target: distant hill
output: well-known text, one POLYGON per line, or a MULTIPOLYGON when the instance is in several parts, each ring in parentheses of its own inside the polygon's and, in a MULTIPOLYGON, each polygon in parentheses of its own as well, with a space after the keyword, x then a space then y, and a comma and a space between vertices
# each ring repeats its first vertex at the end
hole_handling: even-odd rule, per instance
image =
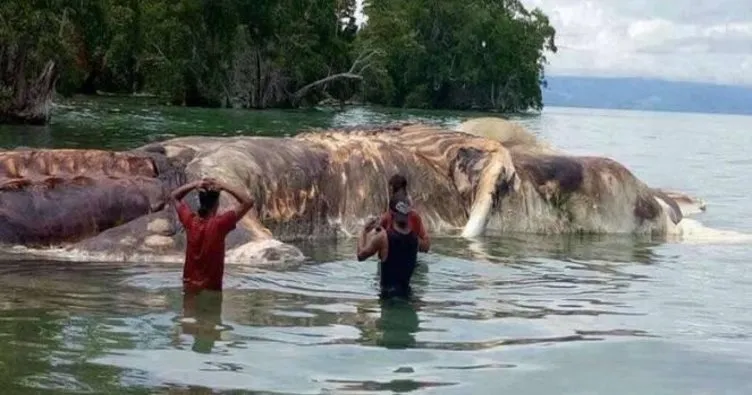
POLYGON ((752 114, 752 87, 721 85, 706 83, 684 82, 639 78, 611 78, 591 77, 551 76, 546 78, 548 82, 548 88, 543 88, 543 100, 545 106, 577 107, 619 109, 637 109, 642 110, 742 114, 752 114))

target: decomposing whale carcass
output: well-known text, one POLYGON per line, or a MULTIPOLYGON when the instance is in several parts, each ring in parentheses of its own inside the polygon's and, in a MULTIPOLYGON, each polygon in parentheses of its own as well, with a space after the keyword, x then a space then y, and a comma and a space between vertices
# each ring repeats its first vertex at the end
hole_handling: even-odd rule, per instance
MULTIPOLYGON (((394 173, 403 173, 410 181, 410 194, 432 235, 479 236, 489 229, 502 232, 566 233, 571 232, 670 234, 683 216, 676 194, 648 187, 620 164, 607 158, 570 156, 545 145, 523 129, 491 134, 488 120, 461 125, 459 132, 417 123, 304 132, 289 138, 251 137, 184 137, 154 143, 125 152, 94 150, 18 150, 0 152, 0 243, 30 247, 61 259, 181 262, 185 238, 168 197, 171 188, 202 177, 213 177, 246 189, 255 200, 255 206, 228 237, 227 262, 271 262, 302 259, 302 253, 286 242, 302 239, 347 237, 357 233, 367 218, 380 213, 387 207, 387 179, 394 173)), ((230 196, 221 195, 220 212, 233 203, 230 196)), ((195 207, 195 194, 185 197, 195 207)))

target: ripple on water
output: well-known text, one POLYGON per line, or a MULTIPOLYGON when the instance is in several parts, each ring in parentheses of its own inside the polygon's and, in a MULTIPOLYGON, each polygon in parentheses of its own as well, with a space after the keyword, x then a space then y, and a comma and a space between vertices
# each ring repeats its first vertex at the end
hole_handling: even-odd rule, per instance
POLYGON ((20 384, 25 387, 42 390, 63 391, 67 393, 79 393, 83 394, 94 393, 96 392, 88 385, 79 381, 74 375, 57 372, 50 372, 29 376, 21 379, 20 384))
MULTIPOLYGON (((0 292, 4 292, 5 313, 0 320, 0 332, 20 356, 20 366, 43 360, 50 368, 24 374, 20 385, 29 388, 51 388, 108 393, 88 380, 84 369, 110 369, 118 386, 191 388, 209 385, 213 388, 290 393, 401 391, 452 393, 491 393, 500 385, 524 391, 544 387, 533 380, 543 374, 564 389, 568 384, 563 380, 585 366, 603 376, 623 368, 615 359, 635 368, 668 362, 642 342, 653 341, 656 349, 697 362, 707 358, 707 346, 676 344, 677 335, 692 339, 717 339, 715 344, 743 344, 748 323, 742 317, 713 323, 718 316, 744 313, 743 299, 727 302, 723 313, 713 313, 708 300, 675 293, 679 286, 723 299, 723 275, 675 253, 675 247, 662 247, 637 255, 655 260, 667 259, 656 266, 607 260, 629 254, 603 250, 556 259, 557 250, 543 249, 536 254, 510 257, 513 251, 498 253, 497 261, 473 262, 462 254, 426 254, 414 277, 416 296, 412 303, 378 303, 376 263, 342 259, 278 269, 227 267, 223 298, 188 308, 180 288, 181 265, 64 264, 13 262, 0 267, 0 292), (651 357, 637 357, 629 352, 650 353, 651 357), (87 386, 76 390, 75 379, 87 386), (526 380, 527 388, 516 385, 526 380)), ((728 380, 736 380, 740 367, 747 363, 727 347, 728 380)), ((703 249, 695 258, 702 260, 721 255, 731 258, 740 251, 703 249)), ((671 372, 663 371, 660 382, 676 386, 671 372)), ((581 385, 605 391, 606 385, 596 380, 581 385)), ((699 374, 705 372, 699 362, 690 368, 699 374)), ((540 393, 555 391, 558 387, 548 384, 540 393)), ((733 282, 746 281, 741 270, 733 282)))
MULTIPOLYGON (((89 361, 126 369, 123 380, 137 382, 147 375, 152 382, 188 387, 210 382, 213 388, 298 393, 318 393, 323 390, 342 391, 407 391, 432 388, 466 388, 469 372, 481 373, 480 388, 501 370, 534 370, 543 368, 528 360, 510 357, 510 350, 596 341, 619 337, 639 338, 652 335, 647 331, 628 327, 626 319, 597 322, 604 315, 628 317, 641 314, 626 301, 617 300, 630 291, 630 285, 645 280, 621 267, 603 268, 591 262, 559 262, 544 259, 517 261, 514 265, 482 264, 438 254, 429 254, 415 276, 416 299, 412 304, 378 304, 374 262, 344 260, 300 266, 290 270, 256 270, 250 272, 228 266, 226 289, 216 317, 184 317, 185 313, 153 313, 115 320, 100 328, 104 338, 118 339, 122 345, 109 347, 119 351, 101 354, 89 361)), ((167 305, 177 308, 182 304, 178 266, 141 272, 133 269, 118 284, 127 289, 140 289, 165 296, 167 305)))

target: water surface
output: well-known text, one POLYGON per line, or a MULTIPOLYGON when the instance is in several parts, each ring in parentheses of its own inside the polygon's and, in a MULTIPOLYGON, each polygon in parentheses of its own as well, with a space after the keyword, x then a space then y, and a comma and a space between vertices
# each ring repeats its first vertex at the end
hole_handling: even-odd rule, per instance
MULTIPOLYGON (((310 261, 278 268, 228 267, 223 296, 184 301, 180 287, 181 266, 101 263, 0 262, 0 387, 12 394, 115 393, 194 393, 319 394, 323 393, 552 394, 752 394, 752 381, 746 376, 752 369, 752 315, 746 294, 752 284, 750 245, 665 243, 634 237, 585 237, 514 235, 476 240, 435 240, 432 252, 420 256, 421 266, 415 278, 416 302, 381 306, 376 299, 376 263, 354 261, 354 241, 302 246, 310 261)), ((744 148, 750 146, 752 117, 550 108, 540 116, 519 120, 541 137, 573 153, 611 156, 651 185, 685 191, 708 200, 709 210, 696 218, 708 226, 752 233, 752 206, 746 200, 752 163, 744 148)), ((283 135, 300 129, 418 118, 452 126, 464 115, 455 113, 391 111, 359 108, 346 111, 249 112, 145 106, 137 101, 71 102, 57 113, 51 126, 40 128, 0 127, 0 146, 131 148, 164 136, 199 134, 283 135)))

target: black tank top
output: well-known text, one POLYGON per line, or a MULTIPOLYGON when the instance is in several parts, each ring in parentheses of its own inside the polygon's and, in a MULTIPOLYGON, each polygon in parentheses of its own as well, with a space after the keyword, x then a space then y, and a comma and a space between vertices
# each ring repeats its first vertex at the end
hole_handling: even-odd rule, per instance
POLYGON ((418 250, 418 239, 416 234, 412 231, 406 234, 390 229, 387 230, 388 248, 388 254, 386 258, 380 262, 380 275, 381 297, 408 297, 410 292, 410 280, 414 271, 416 263, 418 250))

